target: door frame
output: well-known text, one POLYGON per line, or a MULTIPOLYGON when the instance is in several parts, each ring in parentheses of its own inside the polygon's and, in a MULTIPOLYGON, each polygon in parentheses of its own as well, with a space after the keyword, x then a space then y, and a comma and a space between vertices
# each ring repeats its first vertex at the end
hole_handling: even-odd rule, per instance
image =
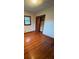
POLYGON ((45 23, 45 16, 47 15, 43 14, 45 15, 36 16, 36 22, 35 31, 38 32, 42 32, 40 31, 41 23, 41 17, 44 17, 44 25, 45 23), (39 24, 36 23, 39 21, 39 24), (37 19, 38 17, 39 19, 40 20, 37 19))

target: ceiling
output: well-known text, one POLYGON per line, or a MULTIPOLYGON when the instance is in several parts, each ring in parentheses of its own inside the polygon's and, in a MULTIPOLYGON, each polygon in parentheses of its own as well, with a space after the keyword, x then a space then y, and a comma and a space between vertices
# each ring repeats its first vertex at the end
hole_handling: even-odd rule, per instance
MULTIPOLYGON (((34 4, 32 1, 34 0, 24 0, 24 10, 25 10, 33 12, 38 12, 48 7, 53 6, 54 6, 54 0, 37 0, 38 1, 34 4)), ((36 1, 36 0, 35 0, 35 1, 36 1)))

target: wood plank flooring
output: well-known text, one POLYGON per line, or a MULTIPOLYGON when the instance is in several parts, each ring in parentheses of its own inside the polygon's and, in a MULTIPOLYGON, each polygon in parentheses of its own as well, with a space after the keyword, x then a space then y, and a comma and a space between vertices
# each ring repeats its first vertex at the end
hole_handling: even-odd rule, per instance
POLYGON ((36 32, 31 32, 29 33, 25 33, 24 36, 24 59, 54 59, 54 39, 52 39, 40 33, 36 32))

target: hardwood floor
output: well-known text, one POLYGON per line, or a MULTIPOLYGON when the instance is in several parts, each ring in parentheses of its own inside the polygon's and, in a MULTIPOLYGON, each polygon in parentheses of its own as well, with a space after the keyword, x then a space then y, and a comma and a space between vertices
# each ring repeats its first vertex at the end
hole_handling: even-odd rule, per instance
POLYGON ((31 32, 29 33, 25 33, 24 36, 24 59, 54 59, 54 39, 52 39, 46 36, 41 34, 42 33, 35 32, 31 32))

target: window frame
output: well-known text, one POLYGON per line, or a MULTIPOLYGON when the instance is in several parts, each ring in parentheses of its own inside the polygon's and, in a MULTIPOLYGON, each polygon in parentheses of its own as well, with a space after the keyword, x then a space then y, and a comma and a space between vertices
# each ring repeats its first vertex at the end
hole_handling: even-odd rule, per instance
POLYGON ((27 26, 31 25, 31 16, 24 15, 24 25, 27 26), (25 17, 29 17, 30 19, 30 24, 25 24, 25 17))

